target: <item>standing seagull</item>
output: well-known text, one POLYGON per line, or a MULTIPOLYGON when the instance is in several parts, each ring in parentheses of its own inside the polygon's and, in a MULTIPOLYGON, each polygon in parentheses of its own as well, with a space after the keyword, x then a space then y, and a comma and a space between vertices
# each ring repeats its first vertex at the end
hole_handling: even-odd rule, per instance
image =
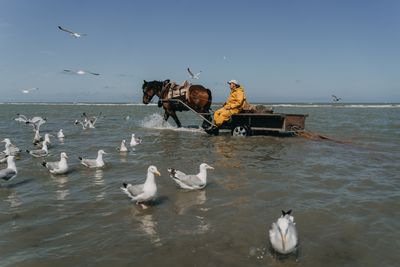
POLYGON ((14 159, 14 156, 7 156, 7 168, 0 170, 0 178, 5 180, 8 181, 16 177, 17 175, 17 170, 14 159))
POLYGON ((160 176, 160 173, 155 166, 152 165, 148 167, 146 181, 142 184, 135 185, 124 183, 122 188, 121 186, 121 190, 130 197, 132 201, 136 201, 136 204, 139 204, 143 202, 147 202, 155 198, 157 191, 157 187, 155 181, 155 174, 159 176, 160 176))
POLYGON ((88 34, 74 32, 66 29, 60 26, 58 26, 59 29, 68 33, 75 38, 79 38, 83 36, 85 36, 88 34))
POLYGON ((282 215, 277 221, 273 223, 271 228, 269 232, 270 241, 273 248, 278 252, 282 254, 288 254, 292 252, 296 249, 298 240, 296 226, 294 221, 294 217, 290 215, 292 209, 287 212, 282 210, 282 215))
POLYGON ((25 90, 22 90, 22 93, 26 94, 30 93, 30 91, 36 90, 40 89, 36 87, 28 89, 25 90))
POLYGON ((85 159, 81 157, 79 157, 80 160, 82 165, 83 165, 90 168, 96 168, 96 167, 100 168, 104 166, 105 164, 105 162, 103 160, 103 155, 107 153, 102 150, 98 150, 98 155, 96 159, 85 159))
POLYGON ((187 70, 192 79, 199 79, 199 75, 200 75, 202 71, 197 72, 199 73, 194 74, 190 69, 191 68, 187 68, 187 70))
POLYGON ((214 169, 214 168, 203 162, 200 166, 200 172, 196 175, 187 175, 184 173, 178 170, 171 168, 168 169, 170 176, 180 187, 184 189, 195 190, 202 189, 206 186, 207 182, 207 169, 214 169))
POLYGON ((67 159, 68 157, 66 153, 64 152, 63 151, 60 155, 60 161, 52 162, 43 162, 42 165, 48 169, 50 173, 55 174, 64 174, 68 172, 68 168, 67 159))

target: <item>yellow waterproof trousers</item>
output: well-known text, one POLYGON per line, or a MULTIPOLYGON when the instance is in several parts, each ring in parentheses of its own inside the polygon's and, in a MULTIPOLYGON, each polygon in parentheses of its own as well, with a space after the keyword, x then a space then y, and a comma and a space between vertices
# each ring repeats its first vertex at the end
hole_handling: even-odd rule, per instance
POLYGON ((232 115, 235 114, 239 113, 241 111, 238 109, 232 109, 228 110, 223 107, 215 111, 214 116, 214 124, 218 127, 220 127, 224 122, 229 120, 232 115))

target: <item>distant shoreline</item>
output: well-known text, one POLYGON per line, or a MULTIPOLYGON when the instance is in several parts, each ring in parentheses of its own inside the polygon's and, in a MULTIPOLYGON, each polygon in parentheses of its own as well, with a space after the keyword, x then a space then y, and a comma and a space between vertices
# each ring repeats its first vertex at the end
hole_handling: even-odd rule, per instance
MULTIPOLYGON (((327 102, 321 103, 312 103, 302 102, 294 103, 274 102, 269 103, 251 103, 257 105, 257 104, 275 107, 295 107, 299 108, 301 107, 306 108, 321 107, 344 108, 400 108, 400 103, 384 103, 380 102, 356 103, 331 103, 327 102)), ((69 106, 74 105, 79 106, 147 106, 143 103, 138 103, 106 102, 0 102, 0 105, 58 105, 56 106, 64 105, 69 106)), ((213 103, 213 106, 221 106, 223 103, 213 103)), ((148 106, 157 106, 157 103, 151 103, 147 105, 148 106)))

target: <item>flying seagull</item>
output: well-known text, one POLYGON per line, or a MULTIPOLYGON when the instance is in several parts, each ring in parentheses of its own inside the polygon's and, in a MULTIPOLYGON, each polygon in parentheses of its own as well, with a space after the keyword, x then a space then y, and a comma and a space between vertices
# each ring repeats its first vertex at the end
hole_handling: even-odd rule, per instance
POLYGON ((337 97, 338 96, 332 95, 333 101, 336 102, 340 101, 342 99, 337 97))
POLYGON ((36 87, 28 89, 25 90, 22 90, 22 93, 26 94, 30 93, 30 91, 36 90, 40 89, 36 87))
POLYGON ((81 75, 90 74, 97 76, 101 74, 98 73, 90 72, 91 71, 79 70, 67 70, 69 69, 63 71, 68 73, 81 75))
POLYGON ((74 32, 61 27, 62 26, 58 26, 59 29, 68 33, 75 38, 79 38, 83 36, 85 36, 88 34, 74 32))
POLYGON ((187 70, 192 79, 199 79, 199 75, 200 75, 202 71, 197 72, 199 73, 194 74, 190 69, 191 68, 187 68, 187 70))

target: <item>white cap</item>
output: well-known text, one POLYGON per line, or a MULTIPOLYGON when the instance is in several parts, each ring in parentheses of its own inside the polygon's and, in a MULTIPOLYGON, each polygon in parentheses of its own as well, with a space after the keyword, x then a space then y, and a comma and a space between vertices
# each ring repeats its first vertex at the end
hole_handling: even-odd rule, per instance
POLYGON ((237 81, 235 80, 230 80, 228 83, 228 84, 233 83, 237 85, 239 85, 237 81))

